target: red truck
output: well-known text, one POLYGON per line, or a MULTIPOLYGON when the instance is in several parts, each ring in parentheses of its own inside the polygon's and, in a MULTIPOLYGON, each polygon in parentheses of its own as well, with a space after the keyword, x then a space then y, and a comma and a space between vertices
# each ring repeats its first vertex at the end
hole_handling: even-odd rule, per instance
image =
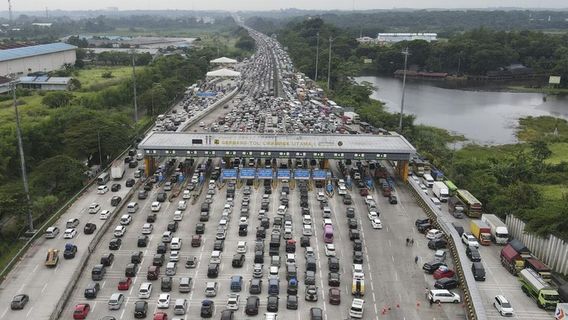
POLYGON ((525 267, 528 268, 532 269, 540 275, 545 281, 550 282, 551 280, 551 275, 552 271, 550 267, 549 267, 538 259, 534 257, 530 257, 532 258, 527 258, 525 261, 525 267))
POLYGON ((516 275, 520 270, 524 269, 525 264, 524 259, 519 252, 516 251, 511 244, 507 244, 501 251, 500 258, 502 264, 511 274, 516 275))

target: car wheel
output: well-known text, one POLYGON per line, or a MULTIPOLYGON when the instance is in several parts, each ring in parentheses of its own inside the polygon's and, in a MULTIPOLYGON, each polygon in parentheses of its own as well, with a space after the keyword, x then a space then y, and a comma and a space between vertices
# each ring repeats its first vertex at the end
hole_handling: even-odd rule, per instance
POLYGON ((455 300, 452 302, 456 303, 459 303, 459 300, 455 300))
POLYGON ((440 300, 435 300, 434 303, 439 304, 440 302, 440 300))

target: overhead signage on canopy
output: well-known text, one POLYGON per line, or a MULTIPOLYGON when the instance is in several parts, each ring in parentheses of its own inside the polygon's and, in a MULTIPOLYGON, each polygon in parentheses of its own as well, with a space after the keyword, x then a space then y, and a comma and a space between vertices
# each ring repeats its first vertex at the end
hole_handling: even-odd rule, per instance
POLYGON ((259 169, 258 172, 258 179, 273 179, 273 170, 271 169, 259 169))
POLYGON ((217 93, 216 92, 208 91, 206 92, 198 92, 196 95, 199 97, 213 97, 217 95, 217 93))
POLYGON ((303 169, 297 169, 295 170, 294 171, 294 178, 297 180, 307 180, 310 178, 310 174, 309 170, 303 169))
POLYGON ((237 179, 237 170, 235 169, 226 169, 222 170, 222 178, 225 180, 233 180, 237 179))
POLYGON ((240 169, 239 176, 240 179, 254 179, 256 175, 256 170, 252 168, 242 168, 244 169, 240 169))
POLYGON ((290 170, 288 169, 278 169, 277 174, 277 178, 280 179, 290 179, 290 170))
POLYGON ((327 172, 324 170, 315 170, 312 172, 312 176, 313 180, 325 180, 327 176, 327 172))

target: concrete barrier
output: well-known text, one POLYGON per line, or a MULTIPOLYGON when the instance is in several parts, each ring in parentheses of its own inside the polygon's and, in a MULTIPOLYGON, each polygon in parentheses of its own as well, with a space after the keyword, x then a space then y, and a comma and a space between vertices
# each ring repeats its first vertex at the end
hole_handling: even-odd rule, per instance
POLYGON ((232 91, 205 109, 200 112, 196 117, 189 119, 187 123, 185 124, 184 125, 180 131, 186 131, 189 127, 193 125, 202 119, 210 113, 219 107, 223 105, 231 99, 240 91, 241 85, 239 85, 232 91))
POLYGON ((464 292, 464 296, 463 301, 467 308, 467 318, 471 320, 487 320, 486 314, 476 282, 471 272, 464 272, 463 265, 469 264, 470 262, 465 253, 465 250, 459 250, 461 247, 461 238, 451 223, 434 204, 430 201, 428 196, 424 194, 417 183, 412 179, 408 179, 407 183, 410 187, 417 202, 422 208, 433 222, 435 226, 446 234, 454 264, 464 292))

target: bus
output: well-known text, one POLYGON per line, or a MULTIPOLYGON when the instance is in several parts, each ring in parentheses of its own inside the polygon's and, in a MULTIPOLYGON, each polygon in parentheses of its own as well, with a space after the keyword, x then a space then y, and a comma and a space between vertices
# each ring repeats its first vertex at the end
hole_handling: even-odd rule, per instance
POLYGON ((475 218, 480 218, 482 213, 482 203, 473 196, 469 191, 462 189, 457 189, 457 197, 462 201, 465 206, 465 212, 468 217, 475 218))
POLYGON ((449 180, 445 180, 444 182, 448 188, 449 194, 450 197, 455 195, 458 189, 455 185, 454 183, 449 180))
POLYGON ((333 226, 328 224, 324 226, 324 242, 327 243, 332 243, 333 241, 334 236, 333 235, 333 226))
POLYGON ((103 172, 102 174, 98 176, 97 180, 97 184, 100 185, 105 185, 110 179, 110 174, 107 172, 103 172))

